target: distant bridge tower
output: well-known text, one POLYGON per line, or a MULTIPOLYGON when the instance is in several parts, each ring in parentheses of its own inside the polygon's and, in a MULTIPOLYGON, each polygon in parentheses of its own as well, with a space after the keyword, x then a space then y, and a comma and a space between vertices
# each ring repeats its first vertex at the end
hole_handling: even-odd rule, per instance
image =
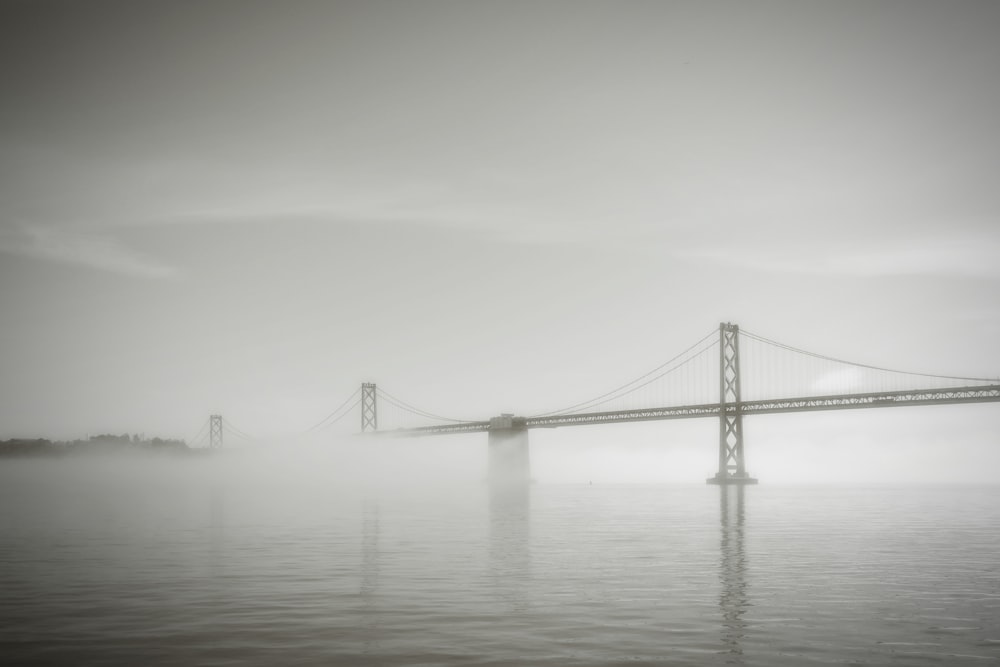
POLYGON ((223 447, 223 421, 221 415, 211 415, 209 432, 210 436, 209 443, 210 448, 214 449, 223 447))
POLYGON ((361 432, 378 431, 377 414, 376 383, 363 383, 361 389, 361 432))
POLYGON ((717 474, 706 481, 711 484, 756 484, 757 480, 748 476, 745 467, 742 422, 742 409, 739 352, 739 326, 731 323, 720 323, 720 417, 719 440, 719 466, 717 474))

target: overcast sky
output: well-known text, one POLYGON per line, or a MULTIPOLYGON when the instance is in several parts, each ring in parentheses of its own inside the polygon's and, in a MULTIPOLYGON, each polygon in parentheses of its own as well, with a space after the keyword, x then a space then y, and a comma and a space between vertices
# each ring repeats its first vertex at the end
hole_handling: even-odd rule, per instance
MULTIPOLYGON (((5 2, 0 15, 0 255, 0 437, 76 437, 107 431, 190 437, 214 411, 251 433, 277 438, 313 425, 365 380, 431 412, 480 420, 503 411, 532 414, 600 394, 663 362, 726 320, 792 345, 860 362, 934 373, 1000 376, 1000 4, 993 2, 130 2, 5 2)), ((951 424, 961 431, 967 459, 956 477, 998 464, 997 405, 893 410, 894 417, 815 417, 827 439, 877 431, 937 457, 951 424)), ((610 430, 560 429, 561 443, 609 441, 610 430)), ((706 425, 704 473, 714 467, 715 425, 706 425)), ((670 423, 655 426, 667 441, 670 423)))

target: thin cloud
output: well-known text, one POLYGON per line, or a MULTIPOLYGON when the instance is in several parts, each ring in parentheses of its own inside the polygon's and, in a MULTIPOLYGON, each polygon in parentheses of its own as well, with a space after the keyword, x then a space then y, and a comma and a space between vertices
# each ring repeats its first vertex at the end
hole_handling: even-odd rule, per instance
POLYGON ((968 235, 956 238, 928 238, 884 244, 862 250, 847 248, 786 247, 779 250, 757 247, 710 249, 696 248, 675 253, 680 257, 703 260, 764 272, 837 275, 860 277, 932 275, 1000 279, 1000 266, 996 259, 1000 254, 1000 240, 991 236, 968 235))
POLYGON ((151 279, 164 279, 173 277, 178 273, 175 269, 126 246, 116 239, 106 235, 69 230, 52 226, 21 225, 14 228, 0 231, 0 252, 89 268, 118 274, 151 279))

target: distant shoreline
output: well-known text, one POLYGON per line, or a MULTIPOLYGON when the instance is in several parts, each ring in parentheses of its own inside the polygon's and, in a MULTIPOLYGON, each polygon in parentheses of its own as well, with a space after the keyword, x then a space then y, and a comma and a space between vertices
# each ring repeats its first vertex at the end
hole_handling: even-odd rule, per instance
POLYGON ((0 441, 0 458, 58 458, 70 456, 84 456, 98 454, 112 454, 119 455, 148 454, 181 456, 201 454, 202 450, 191 449, 184 440, 142 437, 137 435, 111 435, 105 434, 69 441, 54 441, 42 438, 18 438, 0 441))

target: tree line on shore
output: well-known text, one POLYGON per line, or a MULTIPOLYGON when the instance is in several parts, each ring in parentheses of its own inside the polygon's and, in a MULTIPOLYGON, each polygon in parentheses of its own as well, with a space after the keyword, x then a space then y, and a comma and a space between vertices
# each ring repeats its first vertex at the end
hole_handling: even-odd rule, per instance
POLYGON ((0 441, 0 457, 57 457, 69 455, 100 453, 137 453, 141 452, 183 454, 192 452, 184 440, 154 437, 150 438, 136 434, 124 434, 120 435, 103 434, 70 441, 53 441, 41 438, 31 439, 18 438, 0 441))

